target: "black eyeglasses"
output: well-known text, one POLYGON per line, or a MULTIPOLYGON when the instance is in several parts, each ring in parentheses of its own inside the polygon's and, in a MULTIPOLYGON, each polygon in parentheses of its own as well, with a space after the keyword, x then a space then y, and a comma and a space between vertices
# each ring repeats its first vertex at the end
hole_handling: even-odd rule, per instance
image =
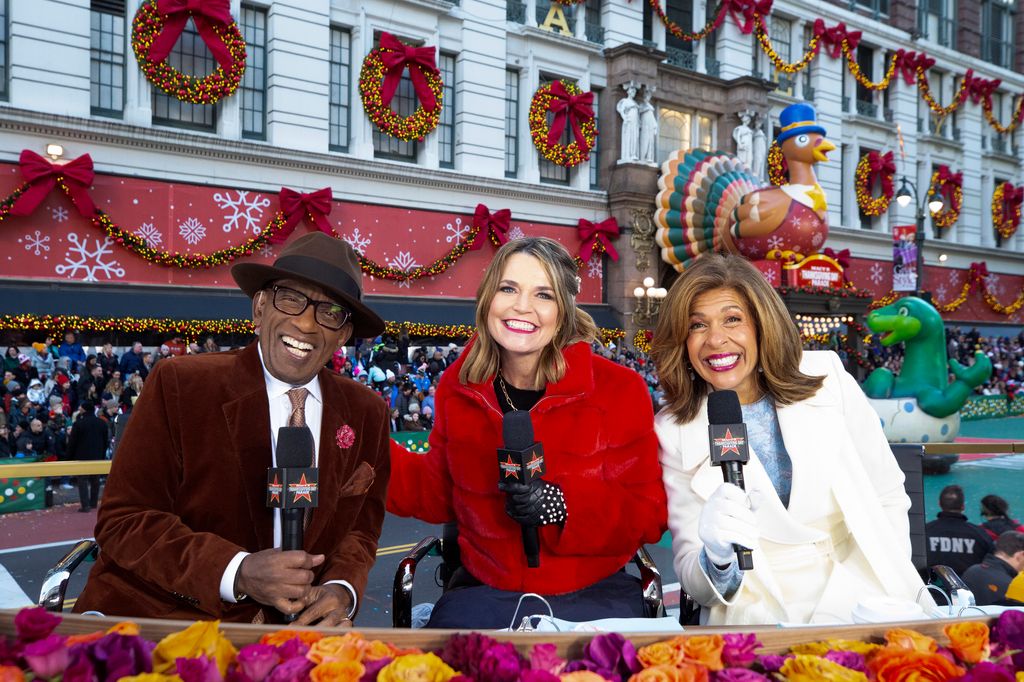
POLYGON ((273 305, 280 312, 294 316, 302 314, 310 305, 314 305, 314 317, 318 324, 332 330, 336 331, 342 328, 350 317, 351 313, 337 303, 330 301, 317 301, 296 290, 287 287, 275 285, 272 289, 273 293, 273 305))

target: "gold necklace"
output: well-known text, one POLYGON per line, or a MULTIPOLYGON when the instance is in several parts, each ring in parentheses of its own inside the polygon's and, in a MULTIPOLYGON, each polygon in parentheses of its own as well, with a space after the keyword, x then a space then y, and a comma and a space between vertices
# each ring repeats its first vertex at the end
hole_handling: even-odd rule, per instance
POLYGON ((502 376, 500 368, 498 374, 498 379, 499 385, 506 400, 508 404, 512 409, 514 411, 518 411, 510 397, 505 383, 502 376))

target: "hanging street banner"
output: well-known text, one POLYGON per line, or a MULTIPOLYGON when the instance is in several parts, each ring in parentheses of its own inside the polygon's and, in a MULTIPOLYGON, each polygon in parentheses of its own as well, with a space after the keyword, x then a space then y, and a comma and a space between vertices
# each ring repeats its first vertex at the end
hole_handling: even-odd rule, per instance
POLYGON ((915 291, 917 287, 918 274, 916 270, 917 260, 916 225, 898 225, 893 227, 893 291, 915 291))

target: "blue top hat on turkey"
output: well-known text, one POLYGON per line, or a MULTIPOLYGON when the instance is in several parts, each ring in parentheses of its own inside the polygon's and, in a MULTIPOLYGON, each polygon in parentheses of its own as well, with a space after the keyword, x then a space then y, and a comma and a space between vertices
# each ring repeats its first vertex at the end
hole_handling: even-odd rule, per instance
POLYGON ((818 124, 816 112, 814 106, 806 103, 798 103, 787 106, 780 114, 780 121, 781 131, 776 140, 780 145, 788 139, 803 133, 817 133, 823 136, 826 134, 825 128, 818 124))

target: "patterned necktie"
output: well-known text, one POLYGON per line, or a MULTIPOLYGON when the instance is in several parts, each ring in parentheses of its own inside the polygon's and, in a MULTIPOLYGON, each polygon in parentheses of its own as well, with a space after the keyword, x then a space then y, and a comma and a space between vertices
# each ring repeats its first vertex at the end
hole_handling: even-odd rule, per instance
POLYGON ((289 419, 288 426, 293 427, 297 427, 306 426, 305 415, 305 401, 309 391, 302 387, 290 389, 287 394, 291 404, 292 411, 289 419))

